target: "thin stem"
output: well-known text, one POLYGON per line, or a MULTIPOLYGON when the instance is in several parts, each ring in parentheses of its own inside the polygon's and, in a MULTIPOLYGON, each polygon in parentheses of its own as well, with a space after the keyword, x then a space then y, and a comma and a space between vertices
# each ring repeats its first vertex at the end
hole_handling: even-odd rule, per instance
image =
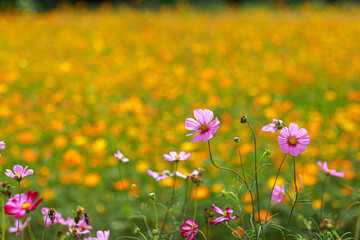
POLYGON ((207 240, 207 238, 205 234, 199 229, 198 228, 198 232, 200 232, 204 238, 206 240, 207 240))
POLYGON ((5 214, 4 207, 3 207, 5 203, 4 198, 4 194, 0 194, 2 195, 2 239, 5 240, 5 232, 6 234, 5 225, 5 214))
POLYGON ((359 240, 360 225, 360 217, 357 218, 357 219, 355 231, 355 236, 354 240, 359 240))
POLYGON ((195 201, 194 210, 193 221, 196 221, 197 211, 197 200, 198 200, 197 196, 198 184, 196 184, 195 189, 195 196, 194 203, 195 201))
POLYGON ((260 215, 260 205, 259 194, 258 181, 257 176, 258 172, 257 167, 257 153, 256 140, 256 136, 254 130, 251 125, 249 121, 247 121, 247 123, 251 130, 253 135, 254 146, 255 156, 255 174, 254 179, 256 186, 257 202, 258 216, 259 222, 261 222, 260 215))
POLYGON ((296 182, 296 170, 295 157, 293 156, 294 173, 294 178, 295 194, 295 199, 291 209, 288 221, 284 232, 285 234, 285 238, 286 240, 286 236, 288 228, 293 212, 295 206, 298 199, 298 194, 299 196, 296 182))
POLYGON ((35 238, 32 231, 31 226, 31 221, 29 221, 28 224, 28 231, 29 235, 32 240, 35 240, 35 238))
MULTIPOLYGON (((21 202, 21 181, 18 181, 19 196, 19 202, 21 202)), ((19 224, 20 226, 20 221, 19 219, 17 226, 18 239, 20 239, 20 231, 19 224)))
POLYGON ((267 210, 264 223, 266 224, 269 210, 270 207, 272 194, 276 184, 277 179, 281 170, 281 168, 286 158, 287 154, 285 154, 281 163, 280 164, 278 171, 276 175, 274 183, 271 191, 270 194, 268 202, 267 210))
POLYGON ((244 221, 243 217, 242 210, 239 199, 235 193, 231 192, 226 192, 224 193, 232 195, 235 199, 236 199, 240 213, 241 217, 242 224, 242 228, 245 229, 244 221))
POLYGON ((338 240, 342 240, 342 239, 339 235, 335 230, 332 230, 332 233, 336 236, 338 240))
POLYGON ((146 240, 147 240, 147 239, 144 234, 139 231, 139 234, 146 240))
POLYGON ((183 216, 185 211, 186 206, 188 199, 189 194, 188 196, 189 186, 189 182, 188 178, 184 181, 186 181, 185 186, 186 184, 185 188, 186 186, 185 193, 185 197, 182 209, 182 213, 181 216, 183 216))
POLYGON ((47 228, 47 226, 46 225, 49 214, 46 216, 46 218, 44 224, 44 230, 42 236, 42 240, 44 240, 45 232, 47 228))
POLYGON ((173 204, 175 192, 176 176, 176 174, 175 174, 177 170, 178 165, 178 161, 175 161, 174 179, 174 181, 172 190, 172 194, 171 199, 166 209, 166 211, 163 225, 161 229, 161 231, 159 235, 159 239, 161 239, 161 236, 163 232, 164 228, 166 224, 169 212, 169 210, 172 204, 173 204))
POLYGON ((231 227, 229 223, 226 221, 225 222, 225 223, 227 226, 232 232, 233 234, 234 232, 236 236, 241 239, 241 237, 237 231, 231 227))
POLYGON ((327 178, 327 176, 329 175, 325 174, 325 178, 323 183, 322 186, 321 201, 320 217, 320 220, 322 220, 322 216, 324 204, 324 198, 323 200, 325 190, 325 186, 327 178))
MULTIPOLYGON (((158 216, 156 206, 154 199, 152 202, 154 207, 155 214, 156 224, 156 231, 158 228, 158 216)), ((155 235, 155 240, 157 240, 157 235, 155 235)))

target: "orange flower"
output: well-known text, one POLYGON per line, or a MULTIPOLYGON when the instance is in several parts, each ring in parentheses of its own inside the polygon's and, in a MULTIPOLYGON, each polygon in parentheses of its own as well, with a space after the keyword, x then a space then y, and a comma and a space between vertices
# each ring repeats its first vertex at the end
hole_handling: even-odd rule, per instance
POLYGON ((84 184, 89 187, 93 187, 97 186, 100 183, 101 179, 100 175, 97 173, 89 173, 85 175, 85 179, 84 184))
MULTIPOLYGON (((260 215, 260 221, 263 222, 265 221, 267 210, 261 210, 259 211, 260 215)), ((255 219, 258 223, 259 219, 259 214, 257 213, 255 213, 255 219)), ((268 220, 271 216, 271 214, 272 213, 268 212, 267 217, 267 222, 268 220)))
POLYGON ((197 188, 193 189, 191 193, 191 197, 194 199, 204 199, 210 197, 211 194, 209 189, 207 187, 203 186, 198 186, 197 188))
POLYGON ((130 181, 127 179, 123 179, 121 180, 117 180, 119 181, 115 182, 114 187, 116 190, 120 191, 129 189, 130 185, 130 181))

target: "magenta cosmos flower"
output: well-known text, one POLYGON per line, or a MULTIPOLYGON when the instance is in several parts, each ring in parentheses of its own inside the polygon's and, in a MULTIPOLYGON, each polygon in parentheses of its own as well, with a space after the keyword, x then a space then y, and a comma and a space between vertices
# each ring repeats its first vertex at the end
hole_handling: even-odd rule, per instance
POLYGON ((185 179, 190 178, 193 176, 195 176, 199 175, 199 171, 195 169, 194 171, 187 175, 182 173, 178 171, 175 172, 176 175, 180 177, 185 179))
POLYGON ((279 203, 283 200, 285 194, 284 185, 280 186, 279 185, 275 185, 274 189, 272 193, 272 197, 271 197, 274 202, 279 203))
POLYGON ((278 142, 280 146, 280 149, 285 153, 289 153, 293 156, 297 156, 302 153, 306 150, 305 146, 310 144, 310 138, 307 134, 307 130, 303 128, 299 129, 298 125, 293 123, 290 123, 289 128, 285 127, 281 130, 280 135, 278 138, 278 142))
POLYGON ((338 172, 334 169, 330 169, 329 170, 328 165, 326 161, 323 163, 320 161, 317 162, 317 163, 319 167, 323 170, 323 172, 329 175, 338 177, 343 178, 344 178, 344 172, 338 172))
POLYGON ((17 180, 20 181, 25 177, 33 174, 34 171, 30 169, 28 170, 27 171, 28 166, 27 165, 24 169, 23 167, 19 165, 15 165, 13 168, 13 173, 10 169, 6 169, 5 175, 7 175, 7 176, 17 180))
POLYGON ((192 133, 185 135, 188 136, 199 133, 192 141, 193 142, 200 142, 198 141, 202 140, 205 142, 212 138, 213 136, 216 132, 219 127, 220 122, 217 117, 212 122, 213 116, 213 112, 207 109, 204 110, 200 109, 196 109, 198 110, 194 110, 194 115, 196 119, 196 120, 192 118, 187 118, 185 122, 185 127, 186 129, 194 131, 192 133))
POLYGON ((198 228, 198 226, 196 222, 189 219, 187 219, 183 221, 185 222, 183 223, 187 223, 182 225, 181 224, 180 229, 185 232, 182 232, 181 235, 183 237, 189 237, 188 240, 190 240, 194 239, 197 234, 198 228))
POLYGON ((129 159, 127 158, 122 158, 124 157, 122 153, 118 150, 117 153, 114 154, 114 157, 118 158, 120 160, 125 163, 125 162, 129 162, 129 159))
POLYGON ((149 169, 147 172, 149 176, 151 176, 157 181, 159 181, 173 176, 174 174, 175 173, 171 173, 167 170, 165 170, 161 173, 156 172, 152 171, 149 169))
POLYGON ((39 194, 37 191, 31 192, 33 191, 28 191, 26 195, 25 194, 21 194, 21 198, 19 201, 19 194, 15 194, 14 198, 10 198, 9 200, 4 206, 5 213, 11 215, 16 215, 12 218, 17 219, 22 218, 26 213, 33 210, 37 208, 39 204, 43 201, 43 198, 39 199, 38 201, 34 203, 39 194))
POLYGON ((15 233, 17 237, 22 235, 21 229, 22 230, 26 228, 28 223, 30 222, 31 218, 32 217, 28 217, 23 224, 20 220, 15 220, 15 226, 8 227, 10 228, 8 229, 10 233, 15 233), (19 225, 19 229, 18 227, 19 225))
POLYGON ((95 238, 91 237, 87 238, 84 238, 84 240, 109 240, 110 236, 110 230, 106 230, 108 231, 97 231, 97 237, 95 238))
POLYGON ((184 161, 189 159, 191 155, 191 153, 186 153, 185 151, 181 151, 178 155, 177 152, 173 151, 171 151, 170 154, 163 154, 164 159, 167 161, 184 161))
POLYGON ((213 210, 217 213, 223 215, 211 221, 210 220, 210 224, 214 224, 216 225, 222 222, 226 221, 230 221, 230 219, 236 219, 237 217, 236 215, 232 216, 231 215, 233 214, 233 210, 228 207, 227 209, 226 207, 226 211, 224 211, 218 207, 214 205, 212 205, 213 210))
POLYGON ((282 120, 274 119, 273 119, 272 123, 269 124, 265 126, 263 126, 261 130, 263 131, 275 133, 276 131, 281 130, 284 126, 285 128, 285 126, 282 120))

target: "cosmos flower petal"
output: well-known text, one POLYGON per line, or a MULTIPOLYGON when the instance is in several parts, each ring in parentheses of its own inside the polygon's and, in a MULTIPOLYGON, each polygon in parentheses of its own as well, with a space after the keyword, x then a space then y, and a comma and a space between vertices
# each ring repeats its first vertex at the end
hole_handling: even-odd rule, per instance
POLYGON ((212 205, 212 209, 217 213, 221 215, 225 214, 224 213, 224 211, 220 208, 214 205, 212 205))
POLYGON ((186 231, 191 230, 191 226, 187 225, 183 224, 185 225, 181 225, 180 228, 181 230, 186 231))
POLYGON ((203 112, 204 115, 203 116, 204 120, 204 124, 210 125, 209 124, 213 118, 214 116, 213 112, 207 109, 206 108, 203 112))
POLYGON ((187 118, 185 121, 185 128, 189 130, 196 130, 200 128, 201 124, 198 123, 195 119, 191 118, 187 118))
POLYGON ((203 139, 204 135, 205 134, 201 132, 191 141, 194 142, 198 142, 203 139))
POLYGON ((201 124, 205 124, 205 121, 203 116, 204 114, 203 115, 203 110, 201 109, 196 109, 198 110, 194 110, 194 115, 197 121, 201 124))
POLYGON ((199 130, 196 131, 185 135, 186 137, 192 135, 196 134, 197 133, 201 131, 199 130))
POLYGON ((193 232, 189 231, 184 231, 186 232, 182 232, 181 235, 183 237, 187 237, 193 232))

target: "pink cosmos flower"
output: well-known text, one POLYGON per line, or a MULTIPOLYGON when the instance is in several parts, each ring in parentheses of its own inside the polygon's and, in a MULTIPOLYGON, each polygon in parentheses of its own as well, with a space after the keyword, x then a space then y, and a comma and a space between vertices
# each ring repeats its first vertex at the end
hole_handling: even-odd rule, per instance
MULTIPOLYGON (((0 149, 5 149, 5 145, 4 141, 0 141, 0 149)), ((1 153, 0 155, 1 157, 1 153)))
POLYGON ((190 176, 195 176, 199 175, 199 172, 196 168, 193 172, 188 175, 186 175, 178 171, 175 172, 176 175, 185 179, 192 177, 190 176))
POLYGON ((186 129, 194 131, 192 133, 185 135, 188 136, 199 133, 192 141, 193 142, 200 142, 198 141, 202 140, 205 142, 212 138, 213 136, 216 132, 219 127, 220 122, 217 117, 212 122, 213 116, 213 112, 207 109, 204 110, 200 109, 196 109, 198 110, 194 110, 194 115, 196 119, 196 120, 192 118, 187 118, 185 122, 185 127, 186 129))
POLYGON ((272 193, 272 197, 271 197, 274 202, 279 203, 283 200, 285 194, 284 185, 280 186, 279 185, 275 185, 274 190, 272 193))
POLYGON ((25 229, 27 226, 28 222, 30 222, 31 218, 32 217, 28 217, 23 224, 20 220, 15 220, 15 227, 13 226, 9 227, 9 229, 8 229, 10 233, 15 233, 17 237, 18 236, 21 236, 22 234, 21 230, 25 229), (19 230, 18 228, 19 225, 19 230))
POLYGON ((164 159, 167 161, 184 161, 189 159, 191 155, 191 153, 187 153, 186 155, 185 151, 181 151, 178 155, 177 152, 173 151, 171 151, 170 154, 163 154, 164 159))
POLYGON ((26 213, 33 210, 37 208, 39 204, 43 201, 43 198, 39 199, 38 201, 34 203, 39 194, 37 191, 31 192, 33 191, 28 191, 26 195, 25 194, 21 194, 21 198, 19 201, 19 194, 15 194, 14 198, 10 198, 9 200, 4 206, 5 213, 11 215, 16 215, 12 218, 17 219, 22 218, 26 213))
POLYGON ((317 162, 318 165, 324 172, 325 173, 329 175, 338 177, 343 178, 344 178, 344 172, 338 172, 334 169, 330 169, 329 170, 328 165, 326 161, 323 163, 320 161, 317 162))
POLYGON ((293 123, 290 123, 289 128, 285 127, 281 130, 280 135, 278 138, 278 142, 280 146, 280 149, 285 153, 289 153, 293 156, 297 156, 302 153, 306 150, 305 146, 310 144, 310 138, 307 134, 307 130, 303 128, 299 129, 298 125, 293 123))
POLYGON ((181 224, 180 229, 185 232, 181 232, 181 236, 184 237, 189 237, 188 240, 193 240, 197 234, 198 228, 198 226, 196 222, 189 219, 184 220, 185 223, 187 223, 182 225, 181 224))
POLYGON ((211 221, 210 220, 210 224, 214 224, 216 225, 222 222, 226 221, 230 221, 230 219, 236 219, 237 217, 236 215, 232 216, 231 215, 233 214, 233 210, 228 207, 227 209, 226 207, 226 211, 224 211, 218 207, 214 205, 212 205, 213 210, 217 213, 223 215, 211 221))
POLYGON ((25 177, 33 174, 33 170, 29 169, 30 170, 27 170, 28 166, 27 165, 24 169, 23 167, 19 165, 15 165, 13 168, 14 173, 10 169, 6 169, 5 175, 7 175, 7 176, 17 180, 20 181, 25 177))
POLYGON ((69 225, 68 228, 70 233, 75 234, 80 240, 80 235, 87 234, 91 232, 88 230, 83 230, 76 225, 69 225))
POLYGON ((55 217, 53 223, 52 221, 48 216, 49 208, 43 208, 42 207, 41 212, 44 216, 43 218, 44 220, 44 224, 46 227, 50 227, 49 226, 57 224, 62 218, 60 213, 55 213, 55 217))
POLYGON ((281 130, 284 126, 285 128, 285 126, 282 120, 274 119, 273 118, 273 122, 265 126, 263 126, 261 130, 263 131, 275 133, 276 131, 281 130))
POLYGON ((175 173, 171 173, 167 170, 165 170, 161 173, 156 172, 152 171, 150 169, 147 171, 148 175, 152 176, 156 181, 159 181, 173 176, 174 174, 175 173))
POLYGON ((123 163, 128 162, 129 162, 129 159, 127 158, 123 158, 123 155, 118 149, 117 153, 114 154, 114 158, 115 157, 122 161, 123 163))
POLYGON ((110 230, 106 230, 108 231, 97 231, 97 238, 91 238, 93 237, 85 238, 83 239, 86 240, 109 240, 110 236, 110 230))
POLYGON ((58 221, 60 224, 64 226, 75 225, 75 222, 73 218, 68 217, 66 220, 64 218, 60 218, 58 221))

